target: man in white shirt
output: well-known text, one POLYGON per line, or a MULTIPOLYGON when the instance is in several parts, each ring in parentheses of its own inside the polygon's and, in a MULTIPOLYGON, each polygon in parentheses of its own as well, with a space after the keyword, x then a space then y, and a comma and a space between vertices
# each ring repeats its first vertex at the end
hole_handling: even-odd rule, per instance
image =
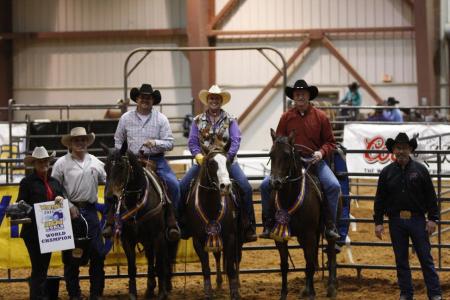
POLYGON ((91 145, 95 139, 94 133, 87 134, 85 128, 81 127, 74 127, 69 134, 62 137, 61 143, 69 149, 69 153, 59 158, 53 166, 52 176, 60 182, 64 187, 66 196, 69 201, 72 224, 78 223, 87 224, 88 245, 85 247, 70 250, 63 251, 64 275, 66 286, 70 299, 81 299, 81 291, 79 283, 79 268, 82 259, 73 259, 83 257, 89 259, 90 291, 90 295, 89 299, 97 299, 102 295, 104 286, 104 261, 105 257, 100 225, 95 204, 97 203, 98 197, 98 182, 105 182, 106 176, 103 162, 87 152, 87 147, 91 145))

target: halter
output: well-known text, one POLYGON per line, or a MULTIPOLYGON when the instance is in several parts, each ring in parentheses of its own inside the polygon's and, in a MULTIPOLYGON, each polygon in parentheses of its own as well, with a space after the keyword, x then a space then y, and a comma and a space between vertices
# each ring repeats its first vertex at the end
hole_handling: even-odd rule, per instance
POLYGON ((199 200, 199 187, 209 190, 220 191, 218 183, 214 181, 210 175, 208 165, 206 165, 211 157, 215 154, 224 152, 220 151, 213 151, 208 153, 205 166, 206 170, 207 181, 211 183, 211 186, 205 186, 201 185, 199 180, 195 189, 195 201, 194 205, 197 212, 201 219, 205 225, 205 230, 208 238, 204 246, 204 250, 208 252, 220 252, 223 248, 223 244, 221 236, 221 223, 226 213, 227 209, 226 195, 221 195, 221 208, 218 215, 217 219, 213 220, 209 220, 206 214, 203 209, 199 200))
MULTIPOLYGON (((271 231, 270 237, 276 241, 281 242, 285 242, 289 240, 291 236, 291 231, 289 226, 290 218, 301 206, 304 201, 306 193, 306 177, 309 166, 303 174, 301 171, 298 177, 298 162, 296 158, 295 147, 288 143, 277 138, 274 142, 274 144, 281 144, 288 145, 290 149, 290 154, 294 162, 292 168, 292 164, 290 164, 288 175, 281 179, 281 184, 291 183, 296 182, 301 180, 299 193, 291 207, 285 210, 280 204, 279 193, 278 189, 275 193, 275 201, 276 211, 275 218, 276 222, 271 231), (296 175, 297 177, 291 178, 296 175)), ((272 146, 271 153, 274 151, 272 146)))

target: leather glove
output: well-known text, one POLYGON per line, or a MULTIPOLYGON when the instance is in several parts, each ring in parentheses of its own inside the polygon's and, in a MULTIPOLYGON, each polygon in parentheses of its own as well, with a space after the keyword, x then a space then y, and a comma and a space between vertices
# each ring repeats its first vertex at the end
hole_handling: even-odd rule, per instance
POLYGON ((198 165, 202 165, 203 163, 204 155, 200 153, 199 153, 195 155, 195 159, 198 165))
POLYGON ((149 148, 156 146, 156 141, 152 139, 150 139, 144 142, 144 146, 148 147, 149 148))
POLYGON ((55 204, 62 204, 62 203, 64 199, 62 196, 56 196, 54 200, 55 202, 55 204))

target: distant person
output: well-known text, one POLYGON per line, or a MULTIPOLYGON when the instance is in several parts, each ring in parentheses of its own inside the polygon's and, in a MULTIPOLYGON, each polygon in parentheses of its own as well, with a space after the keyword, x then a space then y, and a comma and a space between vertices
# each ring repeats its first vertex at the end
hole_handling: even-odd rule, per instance
MULTIPOLYGON (((376 122, 381 122, 388 121, 387 117, 386 119, 383 113, 383 109, 379 108, 376 108, 373 114, 369 115, 367 121, 376 122)), ((380 104, 376 105, 379 106, 383 106, 380 104)))
POLYGON ((391 106, 394 108, 386 109, 383 111, 383 115, 386 119, 387 121, 392 122, 397 122, 402 123, 404 122, 402 113, 399 108, 395 107, 395 105, 401 103, 393 97, 389 97, 386 102, 387 106, 391 106))
MULTIPOLYGON (((352 84, 348 85, 348 89, 349 89, 342 99, 338 103, 350 106, 357 107, 361 106, 362 100, 361 94, 359 92, 359 86, 357 82, 353 82, 352 84)), ((351 110, 346 110, 347 115, 349 115, 352 120, 356 120, 358 117, 359 113, 359 109, 349 109, 351 110)))

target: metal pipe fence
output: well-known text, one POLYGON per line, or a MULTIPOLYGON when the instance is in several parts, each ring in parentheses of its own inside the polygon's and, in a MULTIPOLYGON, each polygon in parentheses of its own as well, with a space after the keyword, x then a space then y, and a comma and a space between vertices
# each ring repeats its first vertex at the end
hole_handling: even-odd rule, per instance
MULTIPOLYGON (((432 249, 438 249, 437 265, 436 270, 444 272, 450 271, 450 266, 443 265, 442 249, 450 249, 450 238, 443 242, 442 234, 449 230, 450 226, 443 228, 443 225, 450 225, 450 219, 446 219, 438 222, 438 228, 436 233, 432 238, 437 237, 437 241, 431 244, 432 249)), ((360 264, 357 263, 353 264, 338 264, 338 268, 347 269, 355 269, 359 278, 362 270, 395 270, 395 265, 382 265, 360 264)), ((441 204, 450 202, 450 198, 446 197, 442 197, 441 193, 443 184, 441 179, 450 177, 448 174, 441 174, 442 169, 438 167, 439 173, 431 175, 436 179, 435 186, 437 193, 440 212, 441 210, 441 204)), ((358 247, 378 247, 389 248, 393 246, 390 242, 352 241, 346 245, 358 247)), ((241 273, 245 274, 274 273, 278 273, 280 269, 268 268, 241 269, 241 273)), ((243 251, 272 251, 276 250, 275 245, 252 245, 243 247, 243 251)), ((437 163, 442 164, 440 157, 450 154, 450 150, 440 150, 426 151, 416 151, 420 154, 435 154, 437 157, 437 163)), ((362 201, 374 201, 374 195, 348 195, 347 199, 362 201)), ((388 153, 384 150, 347 150, 346 155, 370 153, 388 153)), ((372 218, 350 218, 341 221, 365 224, 373 224, 372 218)), ((370 174, 346 172, 338 174, 350 176, 350 178, 357 176, 363 176, 369 178, 377 177, 380 174, 370 174)), ((10 271, 7 278, 0 278, 0 282, 18 282, 25 281, 27 278, 13 278, 10 271)), ((172 156, 167 156, 167 160, 184 160, 189 159, 193 162, 193 157, 188 155, 176 155, 172 156)), ((191 271, 187 272, 176 272, 174 276, 188 276, 201 275, 201 271, 191 271)), ((110 279, 117 278, 126 278, 127 275, 120 274, 120 269, 118 265, 116 274, 108 274, 106 278, 110 279)), ((253 154, 237 155, 240 158, 268 157, 268 154, 262 154, 253 154)), ((21 159, 0 159, 0 164, 3 163, 9 164, 21 162, 21 159)), ((289 272, 300 272, 305 268, 291 267, 289 272)), ((263 180, 263 176, 249 176, 248 179, 263 180)), ((301 249, 300 245, 290 245, 288 249, 301 249)), ((412 266, 411 270, 420 270, 420 266, 412 266)), ((258 199, 254 201, 254 205, 260 205, 261 201, 258 199)), ((140 273, 138 277, 145 277, 146 273, 140 273)), ((442 215, 446 214, 449 210, 448 209, 443 211, 442 215)), ((88 275, 80 278, 83 279, 88 279, 88 275)), ((263 225, 259 222, 256 226, 260 227, 263 225)), ((321 244, 321 249, 326 245, 321 244)))

